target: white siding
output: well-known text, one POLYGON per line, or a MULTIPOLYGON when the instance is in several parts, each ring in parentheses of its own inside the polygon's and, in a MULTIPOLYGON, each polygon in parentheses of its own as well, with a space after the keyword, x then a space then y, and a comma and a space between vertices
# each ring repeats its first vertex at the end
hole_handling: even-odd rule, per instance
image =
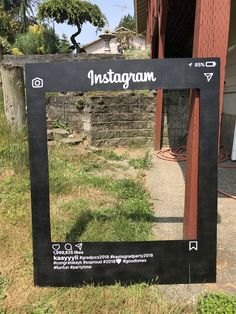
POLYGON ((141 50, 145 50, 146 48, 146 42, 144 38, 139 37, 135 37, 133 41, 134 46, 139 49, 141 50))
MULTIPOLYGON (((104 53, 105 53, 105 44, 103 40, 97 40, 90 44, 86 45, 84 45, 84 47, 87 53, 97 54, 104 53)), ((134 46, 139 49, 144 50, 145 50, 146 46, 145 43, 145 39, 144 39, 140 37, 135 37, 133 41, 134 46)), ((119 53, 118 50, 118 46, 116 42, 116 38, 115 38, 110 41, 111 52, 112 54, 116 54, 119 53)))
POLYGON ((231 12, 230 29, 228 50, 227 59, 226 71, 225 82, 225 90, 224 101, 223 112, 227 114, 234 115, 236 115, 236 0, 232 0, 231 7, 231 12))

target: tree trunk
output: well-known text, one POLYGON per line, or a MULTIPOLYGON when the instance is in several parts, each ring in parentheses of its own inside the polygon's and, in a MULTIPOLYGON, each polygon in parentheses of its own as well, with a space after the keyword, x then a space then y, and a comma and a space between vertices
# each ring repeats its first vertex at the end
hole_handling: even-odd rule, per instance
POLYGON ((78 29, 78 31, 71 36, 70 39, 73 45, 70 48, 74 50, 75 48, 77 51, 77 53, 81 53, 84 52, 86 53, 85 49, 83 47, 82 49, 79 43, 78 44, 75 38, 81 33, 81 27, 80 25, 76 25, 78 29))
POLYGON ((70 39, 73 45, 72 47, 74 47, 74 49, 80 49, 80 46, 77 42, 75 38, 81 33, 81 27, 78 25, 76 25, 78 30, 76 33, 72 34, 72 37, 71 35, 70 39))
POLYGON ((26 123, 26 110, 25 97, 24 82, 23 67, 7 65, 2 64, 2 80, 3 86, 4 108, 6 118, 12 129, 12 131, 21 131, 24 127, 26 123))

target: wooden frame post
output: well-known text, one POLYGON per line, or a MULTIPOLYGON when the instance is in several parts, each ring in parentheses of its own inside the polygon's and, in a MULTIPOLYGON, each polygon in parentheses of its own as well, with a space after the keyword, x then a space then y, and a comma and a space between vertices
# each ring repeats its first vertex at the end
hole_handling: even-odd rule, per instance
MULTIPOLYGON (((158 28, 159 32, 158 51, 158 58, 162 60, 165 56, 165 39, 166 27, 168 8, 168 0, 160 1, 160 6, 158 10, 158 20, 157 22, 159 27, 158 28)), ((155 119, 155 132, 154 149, 158 151, 161 147, 162 122, 163 100, 163 90, 158 89, 157 92, 157 101, 155 119)))
MULTIPOLYGON (((227 0, 223 1, 219 0, 196 0, 196 6, 195 27, 194 36, 193 57, 221 57, 221 71, 220 75, 221 79, 220 90, 220 102, 219 104, 220 112, 219 131, 220 129, 222 108, 224 84, 226 57, 227 55, 229 29, 231 0, 227 0)), ((198 198, 198 191, 197 187, 198 181, 198 168, 199 124, 199 95, 197 91, 192 91, 190 97, 190 114, 189 121, 187 153, 188 157, 187 161, 186 170, 185 204, 183 234, 184 239, 195 239, 197 236, 198 228, 197 224, 198 210, 197 206, 198 198)))

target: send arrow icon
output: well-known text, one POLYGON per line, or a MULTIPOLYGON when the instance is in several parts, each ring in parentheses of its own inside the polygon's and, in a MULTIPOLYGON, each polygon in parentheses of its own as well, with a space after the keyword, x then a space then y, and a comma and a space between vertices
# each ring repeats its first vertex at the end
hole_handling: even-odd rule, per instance
POLYGON ((198 241, 190 241, 189 244, 189 251, 196 250, 194 251, 198 251, 198 241))
POLYGON ((204 73, 204 74, 206 77, 208 82, 210 82, 214 74, 215 73, 204 73))

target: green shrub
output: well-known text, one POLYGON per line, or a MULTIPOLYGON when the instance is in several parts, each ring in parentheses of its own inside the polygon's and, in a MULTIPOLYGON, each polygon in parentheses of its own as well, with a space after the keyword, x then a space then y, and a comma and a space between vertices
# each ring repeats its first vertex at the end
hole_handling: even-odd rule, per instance
POLYGON ((42 34, 43 52, 43 53, 48 54, 53 54, 57 52, 58 52, 58 45, 59 39, 54 30, 55 29, 49 28, 44 28, 44 30, 42 34))
POLYGON ((18 49, 18 51, 26 55, 27 54, 34 54, 55 53, 58 51, 58 47, 59 39, 54 30, 51 28, 40 26, 35 25, 30 27, 28 32, 27 33, 19 34, 16 38, 13 49, 18 49))
POLYGON ((199 298, 197 305, 197 310, 196 308, 197 313, 202 314, 232 314, 236 313, 236 296, 224 294, 225 293, 207 293, 199 298))
POLYGON ((14 46, 14 48, 16 48, 21 52, 24 54, 35 54, 39 53, 40 43, 37 36, 33 33, 28 32, 28 33, 23 34, 19 34, 16 39, 14 46))
POLYGON ((77 101, 76 106, 77 110, 81 111, 84 110, 84 109, 86 105, 86 101, 84 97, 80 97, 77 101))
POLYGON ((151 53, 149 48, 147 48, 144 50, 139 49, 135 48, 127 50, 126 50, 124 54, 125 55, 125 59, 150 59, 151 57, 151 53))

